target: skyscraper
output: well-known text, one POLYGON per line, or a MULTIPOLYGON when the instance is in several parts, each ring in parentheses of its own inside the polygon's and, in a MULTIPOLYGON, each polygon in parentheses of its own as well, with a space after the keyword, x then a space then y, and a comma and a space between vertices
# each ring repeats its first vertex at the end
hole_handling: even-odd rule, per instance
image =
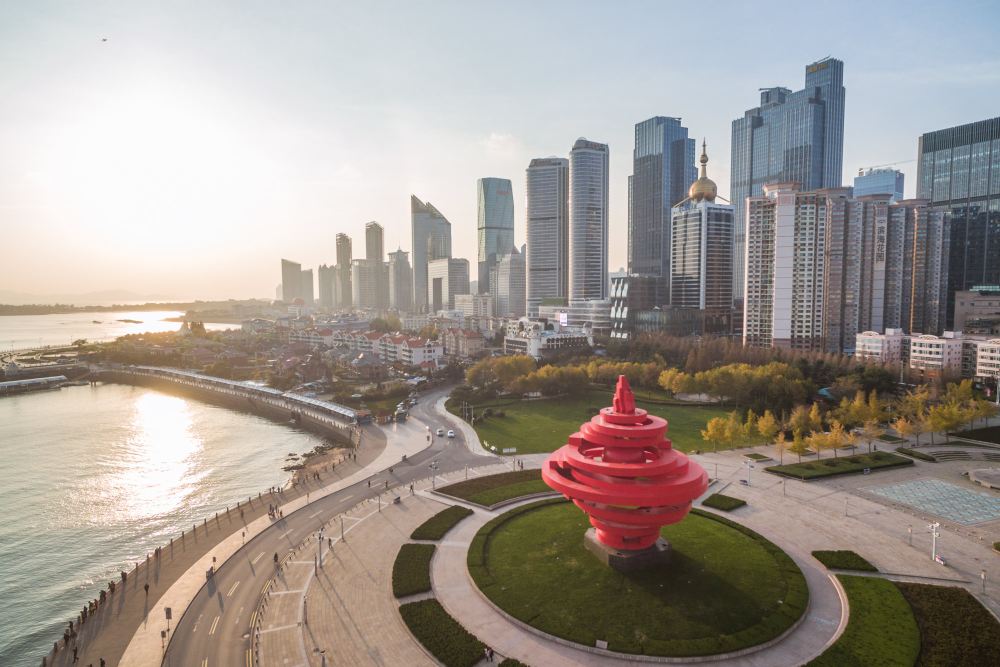
POLYGON ((477 228, 478 256, 478 290, 484 293, 490 293, 490 270, 495 267, 501 256, 509 254, 514 248, 514 207, 510 180, 490 177, 478 179, 477 184, 478 217, 477 228))
POLYGON ((366 259, 382 262, 384 257, 384 231, 382 225, 375 221, 372 221, 365 224, 366 254, 366 259))
POLYGON ((427 283, 428 287, 426 297, 429 311, 433 313, 443 309, 455 309, 455 295, 469 293, 469 263, 467 259, 451 258, 444 258, 430 261, 427 266, 427 283))
POLYGON ((318 283, 319 305, 325 309, 333 309, 336 304, 334 293, 336 280, 336 267, 323 264, 318 267, 318 283))
POLYGON ((533 159, 526 171, 526 214, 527 230, 526 275, 527 305, 528 314, 536 316, 538 306, 544 298, 566 298, 568 294, 568 159, 552 157, 533 159))
POLYGON ((353 306, 358 309, 385 309, 388 305, 388 292, 382 288, 387 286, 386 278, 387 268, 384 262, 367 258, 353 260, 351 266, 351 282, 353 306))
POLYGON ((500 317, 521 317, 526 314, 525 299, 525 247, 519 252, 516 247, 508 253, 500 257, 494 272, 496 283, 493 287, 492 294, 495 307, 495 314, 500 317))
POLYGON ((955 292, 973 289, 978 286, 1000 285, 1000 117, 927 133, 920 137, 918 143, 918 198, 927 199, 932 207, 947 214, 950 230, 947 299, 947 327, 953 326, 955 292))
POLYGON ((281 262, 282 287, 282 299, 287 302, 291 302, 296 298, 301 298, 302 294, 301 264, 290 260, 282 259, 281 262))
POLYGON ((609 150, 607 145, 579 138, 569 154, 569 301, 607 299, 608 278, 607 273, 608 229, 609 150))
POLYGON ((805 67, 805 88, 795 92, 783 87, 761 89, 761 104, 732 122, 731 192, 737 215, 734 251, 734 282, 737 293, 742 293, 744 273, 744 250, 746 242, 746 197, 761 197, 765 183, 798 182, 804 191, 841 186, 845 97, 843 82, 843 61, 827 58, 805 67))
POLYGON ((426 310, 428 303, 428 279, 427 266, 430 261, 451 257, 451 224, 430 202, 424 203, 415 196, 411 195, 412 264, 413 272, 413 308, 419 311, 426 310))
POLYGON ((389 307, 395 309, 402 313, 410 312, 412 306, 413 291, 412 282, 413 276, 407 252, 401 250, 389 253, 388 271, 389 307))
POLYGON ((334 293, 336 302, 334 307, 345 310, 350 310, 353 305, 353 297, 351 281, 352 245, 351 237, 339 232, 336 236, 336 257, 337 261, 334 293))
POLYGON ((314 282, 312 269, 300 271, 300 289, 301 297, 305 305, 312 305, 314 302, 314 282))
POLYGON ((697 177, 694 139, 688 138, 688 129, 681 125, 681 118, 657 116, 636 124, 633 157, 633 173, 629 178, 628 270, 630 275, 654 276, 655 289, 654 302, 658 305, 670 303, 671 225, 671 207, 685 198, 688 188, 697 177))
POLYGON ((733 306, 733 240, 734 206, 716 202, 717 186, 707 175, 707 148, 703 145, 700 177, 691 184, 687 198, 672 209, 672 229, 670 251, 670 302, 673 307, 684 308, 731 310, 733 306))
POLYGON ((885 168, 872 168, 868 169, 861 169, 854 179, 854 198, 870 195, 887 194, 891 196, 892 201, 902 200, 904 195, 904 174, 898 170, 885 168))

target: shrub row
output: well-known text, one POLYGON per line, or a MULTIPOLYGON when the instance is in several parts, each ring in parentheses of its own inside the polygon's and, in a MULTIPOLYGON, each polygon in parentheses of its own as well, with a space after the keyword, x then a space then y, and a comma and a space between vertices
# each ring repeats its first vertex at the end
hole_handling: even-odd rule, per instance
POLYGON ((917 665, 939 667, 977 667, 983 665, 1000 665, 1000 623, 966 590, 961 588, 897 582, 897 586, 913 610, 920 632, 920 654, 917 665))
POLYGON ((410 538, 416 540, 439 540, 459 522, 474 512, 470 509, 458 506, 452 506, 439 512, 416 528, 411 534, 410 538))
POLYGON ((781 475, 806 480, 836 475, 862 472, 864 468, 876 469, 909 465, 914 464, 911 459, 885 452, 880 451, 875 453, 804 463, 788 464, 768 467, 764 470, 781 475))
POLYGON ((447 667, 471 667, 476 664, 483 658, 485 645, 476 637, 470 633, 444 609, 435 598, 401 605, 399 611, 409 630, 431 654, 447 667))
POLYGON ((499 667, 530 667, 527 664, 512 658, 508 658, 499 663, 499 667))
POLYGON ((541 479, 541 472, 537 469, 531 469, 485 476, 460 482, 438 489, 438 492, 488 507, 504 501, 536 493, 552 491, 541 479))
POLYGON ((937 460, 933 456, 908 448, 902 447, 898 447, 894 450, 897 452, 916 459, 929 462, 936 462, 937 460))
POLYGON ((702 503, 703 506, 728 512, 734 510, 747 504, 744 500, 726 495, 715 493, 706 498, 702 503))
POLYGON ((393 567, 392 580, 393 594, 399 598, 431 591, 430 563, 435 551, 435 545, 427 544, 404 544, 399 550, 393 567))
POLYGON ((874 572, 879 570, 868 561, 853 551, 847 550, 821 550, 812 552, 812 556, 828 568, 874 572))

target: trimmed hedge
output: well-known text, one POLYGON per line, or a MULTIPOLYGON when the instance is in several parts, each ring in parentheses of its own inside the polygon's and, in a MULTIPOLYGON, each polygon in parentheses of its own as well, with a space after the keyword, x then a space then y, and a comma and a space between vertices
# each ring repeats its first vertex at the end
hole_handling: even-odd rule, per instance
POLYGON ((803 463, 789 464, 766 467, 766 471, 776 474, 797 479, 807 480, 843 474, 860 473, 866 468, 873 470, 885 468, 909 465, 913 465, 913 460, 893 454, 879 451, 872 454, 865 454, 826 459, 803 463))
POLYGON ((510 658, 508 658, 499 663, 499 667, 530 667, 527 664, 517 660, 510 658))
POLYGON ((485 646, 479 639, 470 633, 444 609, 435 598, 401 605, 399 611, 408 628, 421 644, 438 660, 447 667, 473 667, 483 658, 485 646))
POLYGON ((961 588, 899 582, 894 582, 913 610, 920 632, 920 654, 916 666, 939 667, 977 667, 983 665, 1000 665, 1000 623, 966 590, 961 588))
POLYGON ((879 578, 844 575, 838 575, 847 595, 850 609, 848 625, 841 637, 821 655, 809 663, 809 667, 846 667, 876 665, 883 667, 911 667, 917 660, 921 643, 920 632, 909 604, 893 583, 879 578))
POLYGON ((745 456, 743 457, 757 462, 771 460, 771 457, 754 452, 743 455, 745 456))
POLYGON ((399 550, 393 566, 392 581, 393 593, 395 597, 400 598, 431 591, 430 562, 435 552, 435 545, 427 544, 404 544, 399 550))
POLYGON ((820 550, 812 552, 812 556, 828 568, 861 571, 876 572, 879 570, 868 561, 853 551, 847 550, 820 550))
POLYGON ((554 491, 542 481, 540 469, 532 469, 489 475, 452 484, 438 489, 440 493, 488 507, 504 501, 538 493, 554 491))
POLYGON ((908 448, 902 447, 898 447, 894 450, 899 453, 922 461, 931 462, 937 462, 937 459, 930 455, 908 448))
MULTIPOLYGON (((776 568, 787 585, 781 604, 755 625, 732 634, 698 638, 649 640, 619 644, 612 649, 623 652, 676 657, 710 655, 752 646, 771 639, 785 631, 799 619, 808 607, 809 593, 805 579, 795 562, 776 545, 757 533, 739 524, 714 514, 693 508, 691 514, 716 522, 756 540, 774 561, 776 568)), ((489 589, 502 584, 494 576, 487 561, 490 541, 495 531, 505 523, 521 515, 554 504, 568 502, 562 498, 543 500, 511 510, 485 524, 472 541, 467 556, 469 572, 477 586, 490 598, 489 589)), ((524 622, 532 625, 532 618, 520 618, 524 622)))
POLYGON ((722 494, 716 493, 706 498, 702 503, 703 506, 728 512, 734 510, 747 504, 744 500, 722 494))
POLYGON ((439 540, 458 523, 474 512, 470 509, 458 506, 452 506, 439 512, 415 529, 411 534, 410 538, 416 540, 439 540))

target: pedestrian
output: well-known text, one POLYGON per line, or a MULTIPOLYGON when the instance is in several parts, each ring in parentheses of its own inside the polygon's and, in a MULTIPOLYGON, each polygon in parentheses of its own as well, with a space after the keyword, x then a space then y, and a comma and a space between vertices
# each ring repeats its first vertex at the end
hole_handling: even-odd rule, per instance
POLYGON ((489 647, 484 647, 484 656, 487 661, 490 661, 489 647))
POLYGON ((148 597, 149 585, 148 583, 145 583, 144 586, 145 595, 148 597))
POLYGON ((77 664, 78 660, 78 647, 74 647, 73 650, 73 658, 72 662, 77 664))
POLYGON ((102 657, 101 656, 99 663, 99 667, 106 667, 106 662, 104 658, 102 657))
POLYGON ((491 663, 494 661, 494 651, 491 647, 487 647, 488 651, 488 658, 491 663))

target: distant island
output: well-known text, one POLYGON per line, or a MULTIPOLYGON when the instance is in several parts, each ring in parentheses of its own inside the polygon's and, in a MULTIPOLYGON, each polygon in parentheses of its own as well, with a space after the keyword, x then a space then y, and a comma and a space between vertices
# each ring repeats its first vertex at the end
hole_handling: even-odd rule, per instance
POLYGON ((0 316, 20 316, 79 313, 89 312, 158 311, 181 311, 187 313, 207 313, 220 314, 225 313, 232 317, 237 309, 242 313, 258 310, 265 311, 272 305, 269 301, 258 299, 248 299, 246 300, 198 301, 190 302, 152 302, 141 304, 126 304, 79 306, 68 304, 26 304, 22 305, 0 304, 0 316))

